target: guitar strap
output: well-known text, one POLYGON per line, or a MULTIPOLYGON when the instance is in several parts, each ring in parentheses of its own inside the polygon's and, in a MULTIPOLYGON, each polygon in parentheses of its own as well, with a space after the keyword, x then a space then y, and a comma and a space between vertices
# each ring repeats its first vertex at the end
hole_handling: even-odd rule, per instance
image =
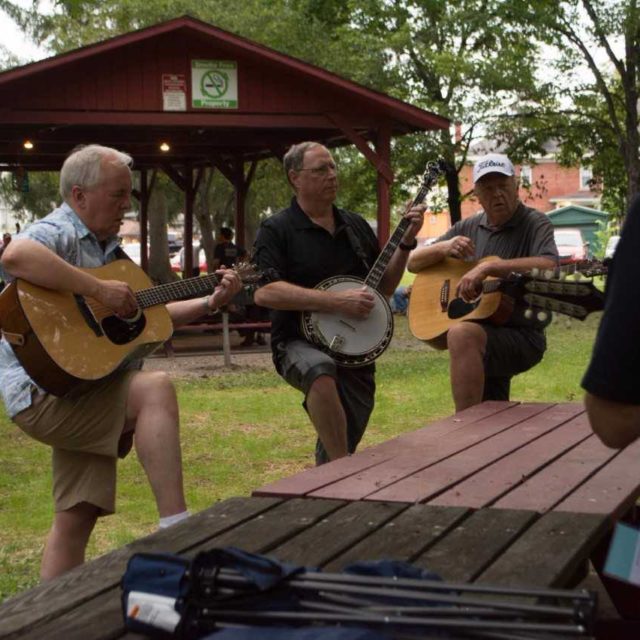
POLYGON ((366 254, 356 234, 353 229, 349 223, 345 223, 346 234, 350 244, 356 255, 360 258, 368 272, 370 271, 370 267, 368 263, 366 254))
POLYGON ((126 259, 131 260, 130 256, 124 251, 120 245, 118 245, 114 250, 113 252, 118 259, 126 259))

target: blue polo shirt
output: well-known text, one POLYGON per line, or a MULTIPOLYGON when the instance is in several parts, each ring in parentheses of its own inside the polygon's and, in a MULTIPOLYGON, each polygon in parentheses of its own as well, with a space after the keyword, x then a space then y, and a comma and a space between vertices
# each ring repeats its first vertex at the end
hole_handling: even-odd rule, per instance
MULTIPOLYGON (((26 238, 40 243, 74 266, 85 268, 92 268, 102 266, 118 258, 114 251, 120 245, 117 235, 107 240, 104 250, 96 237, 66 202, 62 205, 44 218, 31 224, 22 232, 15 236, 14 240, 26 238)), ((22 367, 16 357, 11 347, 3 337, 0 341, 0 391, 7 413, 11 418, 31 405, 33 391, 37 386, 22 367)), ((14 279, 7 274, 7 281, 14 279)))

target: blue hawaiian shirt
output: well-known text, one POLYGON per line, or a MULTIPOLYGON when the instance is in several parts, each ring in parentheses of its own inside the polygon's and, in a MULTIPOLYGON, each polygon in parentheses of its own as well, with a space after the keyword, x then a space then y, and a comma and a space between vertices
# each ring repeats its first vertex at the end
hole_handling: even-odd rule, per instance
MULTIPOLYGON (((14 239, 26 238, 39 242, 71 264, 78 267, 89 268, 102 266, 118 258, 114 251, 119 245, 119 238, 115 236, 109 239, 103 249, 96 237, 66 202, 44 218, 32 223, 14 239)), ((31 405, 33 389, 39 389, 20 364, 8 342, 3 337, 0 343, 0 391, 8 416, 13 417, 31 405)), ((13 279, 7 274, 8 282, 13 279)))

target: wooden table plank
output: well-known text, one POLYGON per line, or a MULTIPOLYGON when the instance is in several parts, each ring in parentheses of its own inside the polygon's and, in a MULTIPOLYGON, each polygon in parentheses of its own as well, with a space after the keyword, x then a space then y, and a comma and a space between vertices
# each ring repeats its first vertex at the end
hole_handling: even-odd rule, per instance
POLYGON ((133 542, 117 550, 78 567, 55 580, 39 585, 0 604, 0 637, 12 637, 12 633, 19 629, 27 629, 73 609, 119 583, 129 558, 137 551, 162 551, 182 553, 203 540, 229 529, 279 504, 280 500, 264 498, 258 500, 247 498, 232 498, 201 512, 174 526, 133 542))
POLYGON ((434 507, 422 505, 412 505, 330 562, 324 567, 325 571, 339 572, 348 564, 364 559, 373 560, 392 559, 410 562, 418 555, 422 553, 436 541, 446 535, 458 523, 469 515, 469 509, 434 507))
POLYGON ((450 506, 461 506, 476 508, 488 506, 572 447, 589 437, 592 433, 585 414, 581 414, 576 418, 533 441, 525 447, 519 449, 476 473, 468 479, 456 485, 428 502, 433 505, 450 506))
POLYGON ((477 582, 488 584, 499 584, 505 586, 554 587, 570 587, 572 577, 576 575, 581 565, 589 556, 600 538, 605 535, 609 525, 606 517, 598 514, 572 514, 557 512, 549 512, 539 519, 478 577, 477 582))
POLYGON ((434 422, 416 431, 404 434, 378 445, 361 450, 356 455, 348 456, 332 462, 268 484, 253 491, 252 496, 266 496, 293 497, 306 495, 338 480, 350 477, 366 469, 374 467, 395 455, 397 452, 429 439, 435 439, 450 432, 503 412, 518 404, 510 402, 486 402, 453 415, 434 422))
POLYGON ((528 479, 494 503, 492 507, 503 508, 520 508, 543 512, 551 509, 569 495, 578 486, 616 455, 615 451, 604 446, 594 434, 528 479))
POLYGON ((443 579, 450 582, 469 582, 482 573, 506 548, 510 546, 535 519, 536 515, 531 512, 508 510, 482 510, 475 513, 456 527, 444 538, 414 560, 413 565, 439 573, 443 579))
MULTIPOLYGON (((427 457, 435 462, 388 486, 367 495, 364 499, 371 500, 422 502, 432 498, 467 478, 474 473, 493 462, 496 458, 504 455, 520 447, 527 441, 538 436, 548 430, 556 428, 565 418, 565 411, 557 411, 556 422, 543 417, 538 419, 538 412, 530 414, 533 419, 530 424, 525 412, 529 405, 521 405, 520 419, 507 426, 496 420, 487 424, 478 424, 459 434, 457 439, 449 447, 460 445, 459 450, 455 455, 434 457, 430 452, 426 452, 427 457)), ((502 415, 510 414, 515 416, 515 409, 502 415)), ((538 408, 553 408, 545 405, 538 405, 538 408)), ((448 445, 444 442, 443 447, 447 451, 448 445)), ((542 415, 547 416, 549 412, 545 410, 542 415)))
POLYGON ((614 520, 621 518, 631 509, 640 495, 640 475, 638 471, 638 461, 640 457, 640 439, 636 441, 615 455, 607 465, 599 470, 553 509, 559 511, 608 514, 614 520))
MULTIPOLYGON (((284 503, 276 502, 272 509, 257 511, 252 519, 239 522, 230 530, 221 531, 216 535, 212 536, 200 529, 200 543, 193 545, 181 556, 194 557, 198 552, 216 547, 237 546, 245 550, 257 553, 263 553, 294 536, 345 505, 336 501, 292 500, 284 503)), ((63 638, 67 640, 101 640, 115 637, 124 631, 119 596, 119 581, 126 567, 122 566, 115 582, 111 580, 108 591, 65 612, 55 618, 27 629, 27 633, 9 634, 7 638, 63 638)), ((151 544, 145 551, 164 550, 156 544, 151 544)), ((90 571, 90 563, 86 564, 85 571, 90 571)))
POLYGON ((299 534, 276 548, 270 550, 270 554, 284 562, 322 567, 354 545, 406 509, 409 505, 378 503, 371 505, 360 502, 353 502, 334 514, 329 515, 312 528, 299 534))
MULTIPOLYGON (((490 438, 535 414, 542 412, 547 405, 517 405, 508 410, 457 429, 446 437, 432 437, 424 441, 413 440, 410 446, 405 444, 398 455, 375 466, 347 478, 344 478, 308 494, 315 497, 356 500, 363 499, 368 496, 375 500, 388 500, 404 502, 413 502, 423 499, 424 495, 415 492, 413 482, 409 479, 414 477, 421 478, 426 468, 430 468, 440 461, 490 438)), ((420 479, 420 489, 424 486, 420 479)))

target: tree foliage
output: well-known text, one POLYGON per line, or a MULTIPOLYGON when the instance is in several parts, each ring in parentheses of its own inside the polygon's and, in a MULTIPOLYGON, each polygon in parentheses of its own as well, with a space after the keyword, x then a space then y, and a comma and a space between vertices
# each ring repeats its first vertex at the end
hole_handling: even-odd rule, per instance
POLYGON ((597 3, 590 0, 532 0, 518 8, 532 37, 545 44, 552 55, 541 61, 539 75, 542 82, 546 82, 553 100, 546 104, 529 104, 499 124, 495 133, 511 146, 524 151, 549 139, 557 140, 561 150, 559 159, 566 164, 591 164, 598 183, 604 187, 603 207, 621 216, 630 199, 638 191, 640 176, 638 121, 638 58, 640 54, 640 17, 636 0, 603 0, 597 3))
MULTIPOLYGON (((332 71, 461 123, 458 138, 449 131, 416 134, 395 139, 391 145, 397 181, 392 196, 396 204, 410 196, 412 178, 421 174, 426 161, 438 156, 447 162, 448 207, 455 222, 465 193, 460 193, 458 173, 467 160, 471 144, 480 137, 495 137, 515 161, 529 162, 550 138, 560 143, 560 160, 567 163, 591 161, 597 180, 604 185, 604 203, 618 212, 638 186, 640 163, 638 158, 637 67, 640 48, 637 0, 530 0, 341 0, 245 0, 241 3, 219 0, 196 3, 192 0, 52 0, 53 11, 41 12, 39 0, 23 10, 10 0, 0 0, 0 8, 5 8, 31 38, 58 53, 186 14, 190 15, 332 71)), ((356 150, 338 150, 341 169, 341 203, 373 217, 375 210, 375 172, 356 150)), ((285 205, 289 192, 276 163, 261 163, 248 198, 248 237, 262 212, 285 205)), ((230 187, 219 174, 213 176, 202 208, 211 214, 212 226, 231 214, 230 187)))

